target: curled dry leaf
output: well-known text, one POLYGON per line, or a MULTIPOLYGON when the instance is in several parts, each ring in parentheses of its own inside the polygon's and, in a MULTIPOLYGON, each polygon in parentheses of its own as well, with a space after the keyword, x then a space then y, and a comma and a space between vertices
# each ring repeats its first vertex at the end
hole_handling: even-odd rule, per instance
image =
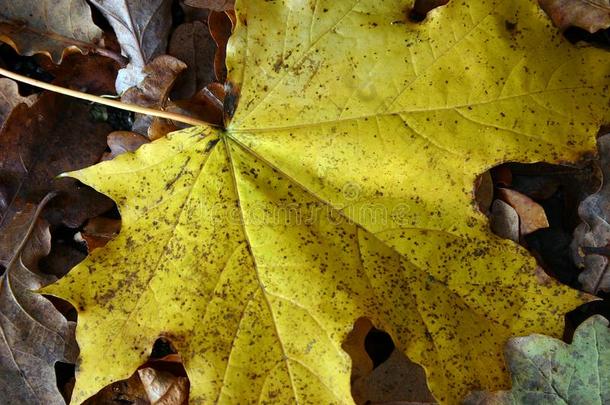
POLYGON ((168 372, 148 367, 148 368, 139 369, 138 373, 151 405, 184 405, 188 403, 188 392, 189 384, 187 378, 176 376, 168 372))
POLYGON ((187 68, 180 76, 177 80, 172 92, 172 99, 188 99, 192 97, 207 85, 215 81, 214 64, 214 60, 216 52, 216 44, 211 35, 206 25, 199 21, 183 24, 177 27, 173 33, 170 41, 168 53, 186 64, 187 68))
POLYGON ((538 0, 541 6, 551 18, 556 26, 563 29, 573 26, 580 27, 592 33, 610 26, 610 0, 538 0))
POLYGON ((516 210, 508 204, 497 198, 492 204, 490 216, 490 227, 495 234, 503 238, 511 240, 518 243, 520 238, 519 225, 519 216, 516 210))
POLYGON ((595 294, 601 291, 610 292, 610 272, 608 268, 608 259, 610 255, 610 201, 610 133, 598 138, 598 146, 601 168, 603 175, 603 183, 601 188, 598 192, 587 197, 580 205, 578 211, 582 223, 578 225, 574 232, 574 238, 571 245, 572 256, 576 264, 583 269, 578 278, 585 291, 595 294))
POLYGON ((145 75, 142 71, 145 65, 157 56, 165 53, 171 24, 171 0, 92 0, 91 3, 95 5, 109 21, 115 32, 123 54, 129 58, 129 64, 127 68, 120 70, 116 83, 116 91, 121 93, 128 88, 138 84, 145 75))
POLYGON ((107 124, 93 121, 89 113, 89 106, 85 103, 66 97, 46 92, 30 107, 24 104, 19 105, 12 111, 0 132, 0 226, 6 217, 22 209, 24 203, 40 200, 46 193, 52 190, 62 191, 61 195, 54 199, 45 212, 45 217, 53 223, 62 222, 71 227, 78 227, 88 218, 96 216, 112 207, 112 201, 89 188, 83 186, 71 179, 56 177, 61 173, 93 164, 99 161, 106 148, 106 136, 111 128, 107 124))
POLYGON ((60 63, 65 53, 72 51, 79 50, 84 53, 92 49, 97 48, 96 44, 102 35, 102 31, 92 22, 91 9, 85 0, 0 0, 0 40, 9 44, 19 53, 28 56, 38 53, 48 54, 56 63, 60 63))
POLYGON ((519 223, 520 235, 523 236, 527 235, 537 230, 549 227, 549 225, 544 208, 527 196, 514 190, 503 188, 498 188, 498 193, 501 198, 516 211, 519 216, 519 223))
POLYGON ((0 343, 0 389, 2 393, 2 404, 38 404, 63 405, 64 401, 56 386, 54 365, 56 361, 72 362, 76 360, 77 350, 74 338, 74 328, 55 308, 52 303, 41 295, 33 292, 54 281, 55 277, 42 274, 37 269, 38 260, 49 253, 51 236, 46 222, 37 218, 39 213, 33 205, 27 205, 0 229, 0 265, 6 268, 0 278, 0 343))
POLYGON ((232 10, 235 5, 235 0, 185 0, 185 4, 192 7, 203 8, 212 10, 217 11, 223 11, 232 10))
POLYGON ((227 72, 225 64, 227 43, 232 32, 233 23, 228 14, 223 12, 219 12, 211 11, 208 17, 208 25, 212 36, 217 45, 214 62, 214 69, 216 77, 219 82, 223 82, 226 80, 227 72))
POLYGON ((10 79, 6 78, 0 78, 0 129, 13 108, 22 103, 26 104, 28 107, 32 105, 38 97, 35 95, 31 95, 27 97, 22 97, 19 92, 17 83, 10 79))
POLYGON ((482 392, 474 392, 463 402, 467 405, 510 405, 533 404, 610 404, 610 331, 608 327, 608 320, 598 314, 584 321, 576 330, 571 344, 567 344, 557 339, 538 334, 510 339, 506 346, 505 353, 512 380, 512 390, 494 393, 482 392))

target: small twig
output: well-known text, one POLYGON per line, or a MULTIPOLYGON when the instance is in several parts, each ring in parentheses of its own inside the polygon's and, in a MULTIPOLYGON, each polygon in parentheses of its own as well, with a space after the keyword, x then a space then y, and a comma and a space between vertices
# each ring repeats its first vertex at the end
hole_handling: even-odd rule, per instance
POLYGON ((195 126, 201 125, 214 126, 204 121, 200 120, 180 114, 144 107, 138 105, 125 103, 118 101, 93 95, 51 84, 34 79, 0 68, 0 74, 14 80, 47 90, 73 97, 112 107, 123 110, 131 111, 137 113, 159 117, 195 126))

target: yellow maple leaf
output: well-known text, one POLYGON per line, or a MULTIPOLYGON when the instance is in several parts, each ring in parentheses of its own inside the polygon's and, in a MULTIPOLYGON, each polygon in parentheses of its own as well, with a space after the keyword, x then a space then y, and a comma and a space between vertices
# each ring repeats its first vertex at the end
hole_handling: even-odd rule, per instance
POLYGON ((457 403, 471 388, 497 390, 509 387, 501 353, 508 336, 538 333, 560 336, 565 313, 584 301, 575 290, 551 282, 541 286, 534 277, 535 262, 523 248, 490 233, 486 219, 472 204, 475 176, 502 161, 571 161, 594 149, 595 134, 608 109, 608 57, 603 51, 567 44, 532 0, 453 2, 432 12, 423 24, 408 22, 404 0, 237 1, 238 24, 228 50, 229 80, 242 93, 237 109, 225 132, 202 127, 176 132, 131 154, 70 174, 116 200, 123 219, 121 234, 45 291, 72 301, 79 311, 77 338, 82 351, 73 400, 80 402, 110 382, 127 377, 145 360, 156 337, 167 336, 180 352, 191 382, 191 403, 350 403, 350 360, 340 345, 358 317, 367 316, 389 333, 405 354, 425 367, 432 392, 441 403, 457 403))

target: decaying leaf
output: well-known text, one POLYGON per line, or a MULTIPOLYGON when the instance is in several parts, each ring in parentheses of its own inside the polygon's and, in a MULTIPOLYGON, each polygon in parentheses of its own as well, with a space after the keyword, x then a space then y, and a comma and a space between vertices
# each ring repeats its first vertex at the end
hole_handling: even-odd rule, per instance
POLYGON ((78 90, 84 92, 99 95, 115 94, 115 80, 120 66, 118 62, 107 57, 97 54, 92 54, 84 55, 76 53, 65 56, 60 65, 56 65, 50 61, 41 58, 37 61, 43 69, 54 76, 53 84, 78 90))
POLYGON ((96 6, 108 20, 116 33, 123 54, 129 58, 129 65, 125 68, 120 70, 116 83, 116 89, 120 94, 128 88, 138 84, 145 76, 141 69, 155 57, 165 53, 171 24, 170 11, 172 0, 90 0, 96 6))
POLYGON ((534 335, 510 339, 506 347, 506 355, 512 378, 512 390, 493 393, 475 392, 465 402, 466 404, 491 405, 550 404, 610 404, 610 333, 607 320, 598 314, 589 318, 578 327, 570 344, 542 335, 534 335))
POLYGON ((0 182, 3 186, 0 190, 0 227, 5 219, 21 209, 25 203, 38 201, 47 193, 52 190, 62 191, 61 195, 52 200, 44 216, 54 223, 62 222, 69 226, 78 227, 88 218, 98 215, 112 207, 112 201, 89 188, 85 188, 72 179, 57 179, 56 176, 67 170, 82 168, 98 162, 106 147, 106 136, 110 130, 109 125, 94 121, 90 116, 87 104, 62 96, 48 93, 42 95, 30 108, 25 104, 18 105, 11 113, 0 132, 0 182))
POLYGON ((138 374, 146 392, 149 400, 152 405, 182 405, 188 403, 188 378, 176 376, 168 372, 158 370, 149 367, 138 370, 138 374))
POLYGON ((169 54, 187 64, 186 70, 180 75, 172 92, 174 99, 188 99, 192 97, 207 85, 215 81, 214 64, 214 59, 216 51, 216 45, 210 34, 209 30, 202 22, 194 21, 194 22, 182 24, 176 28, 172 35, 169 46, 169 54))
POLYGON ((610 243, 610 187, 608 183, 610 176, 610 135, 604 135, 598 139, 598 145, 601 167, 603 174, 603 185, 598 192, 587 197, 580 205, 578 211, 582 223, 578 225, 574 232, 574 238, 571 245, 572 256, 576 264, 583 269, 578 278, 585 291, 596 294, 600 291, 610 292, 610 272, 608 268, 608 258, 610 254, 608 247, 610 243))
POLYGON ((6 78, 0 78, 0 128, 13 108, 22 103, 26 104, 27 106, 31 106, 38 96, 34 95, 23 97, 19 94, 17 83, 10 79, 6 78))
POLYGON ((102 32, 93 22, 91 16, 91 9, 85 0, 21 0, 17 1, 4 0, 0 2, 0 40, 11 45, 17 52, 28 56, 38 53, 43 53, 48 55, 57 63, 61 62, 63 55, 67 52, 78 50, 85 52, 96 47, 96 43, 102 37, 102 32))
POLYGON ((503 188, 499 188, 498 193, 502 199, 516 211, 519 217, 519 224, 520 234, 523 236, 534 232, 537 230, 549 227, 549 224, 544 210, 542 206, 534 201, 529 197, 514 190, 503 188))
POLYGON ((591 33, 610 27, 610 1, 606 0, 538 0, 541 6, 549 15, 558 28, 565 29, 571 26, 575 26, 585 29, 591 33))
POLYGON ((404 0, 300 1, 249 0, 236 3, 237 25, 227 51, 230 89, 224 103, 228 116, 234 115, 224 130, 198 127, 176 132, 113 160, 70 174, 116 200, 123 219, 122 232, 103 249, 98 249, 46 292, 70 300, 79 311, 78 336, 82 354, 73 399, 77 404, 112 381, 127 377, 147 358, 150 346, 160 335, 172 341, 183 360, 191 383, 190 403, 350 403, 350 359, 340 346, 357 318, 366 317, 389 334, 409 359, 424 366, 431 391, 440 403, 456 403, 472 388, 495 390, 509 387, 501 350, 510 336, 538 333, 561 336, 564 314, 584 301, 578 292, 555 282, 537 284, 534 259, 522 247, 491 234, 486 217, 474 205, 473 190, 476 177, 501 161, 573 161, 594 148, 597 129, 608 112, 607 54, 595 48, 573 46, 559 34, 533 0, 450 2, 420 24, 412 23, 404 12, 404 0))
MULTIPOLYGON (((139 84, 128 89, 124 92, 121 98, 123 102, 161 109, 165 109, 170 92, 177 78, 188 67, 185 63, 169 55, 161 55, 156 58, 150 63, 144 67, 143 72, 147 75, 139 84)), ((161 136, 178 129, 175 125, 167 120, 146 115, 138 114, 135 121, 132 130, 143 135, 148 135, 149 139, 157 139, 154 133, 159 131, 161 136)))
POLYGON ((33 291, 53 282, 56 278, 37 272, 37 261, 50 252, 50 235, 47 222, 37 219, 39 213, 34 206, 29 205, 15 215, 10 222, 0 229, 0 263, 5 269, 0 278, 0 368, 0 389, 2 393, 2 404, 37 404, 64 405, 64 400, 57 389, 54 366, 57 361, 75 362, 77 354, 76 344, 74 340, 74 327, 58 312, 50 301, 33 291))
POLYGON ((221 82, 225 82, 227 73, 225 64, 226 56, 226 48, 228 40, 232 32, 233 24, 228 13, 211 11, 208 17, 208 25, 212 36, 217 45, 214 62, 214 68, 217 80, 221 82))

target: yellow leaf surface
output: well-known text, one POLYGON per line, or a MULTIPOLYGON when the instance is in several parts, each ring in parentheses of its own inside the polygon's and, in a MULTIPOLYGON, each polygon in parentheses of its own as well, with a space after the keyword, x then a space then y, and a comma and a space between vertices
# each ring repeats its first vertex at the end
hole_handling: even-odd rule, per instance
POLYGON ((606 116, 608 103, 608 58, 604 51, 567 44, 533 0, 454 2, 431 12, 427 21, 417 24, 406 20, 407 2, 394 0, 292 0, 276 1, 250 0, 237 3, 238 24, 228 50, 229 79, 242 96, 225 132, 202 127, 179 131, 130 153, 70 175, 115 199, 124 221, 119 237, 97 250, 59 282, 44 291, 73 301, 79 312, 77 338, 82 351, 73 400, 78 403, 112 381, 127 377, 145 360, 157 336, 170 337, 183 358, 191 381, 191 403, 350 403, 350 360, 340 345, 358 317, 366 316, 389 333, 408 357, 426 368, 430 389, 441 403, 457 403, 470 389, 505 390, 510 382, 500 353, 509 336, 537 333, 560 336, 565 313, 584 301, 575 290, 556 284, 539 285, 534 275, 535 262, 522 247, 490 234, 487 220, 473 205, 475 176, 501 161, 571 161, 594 149, 596 129, 606 116))

